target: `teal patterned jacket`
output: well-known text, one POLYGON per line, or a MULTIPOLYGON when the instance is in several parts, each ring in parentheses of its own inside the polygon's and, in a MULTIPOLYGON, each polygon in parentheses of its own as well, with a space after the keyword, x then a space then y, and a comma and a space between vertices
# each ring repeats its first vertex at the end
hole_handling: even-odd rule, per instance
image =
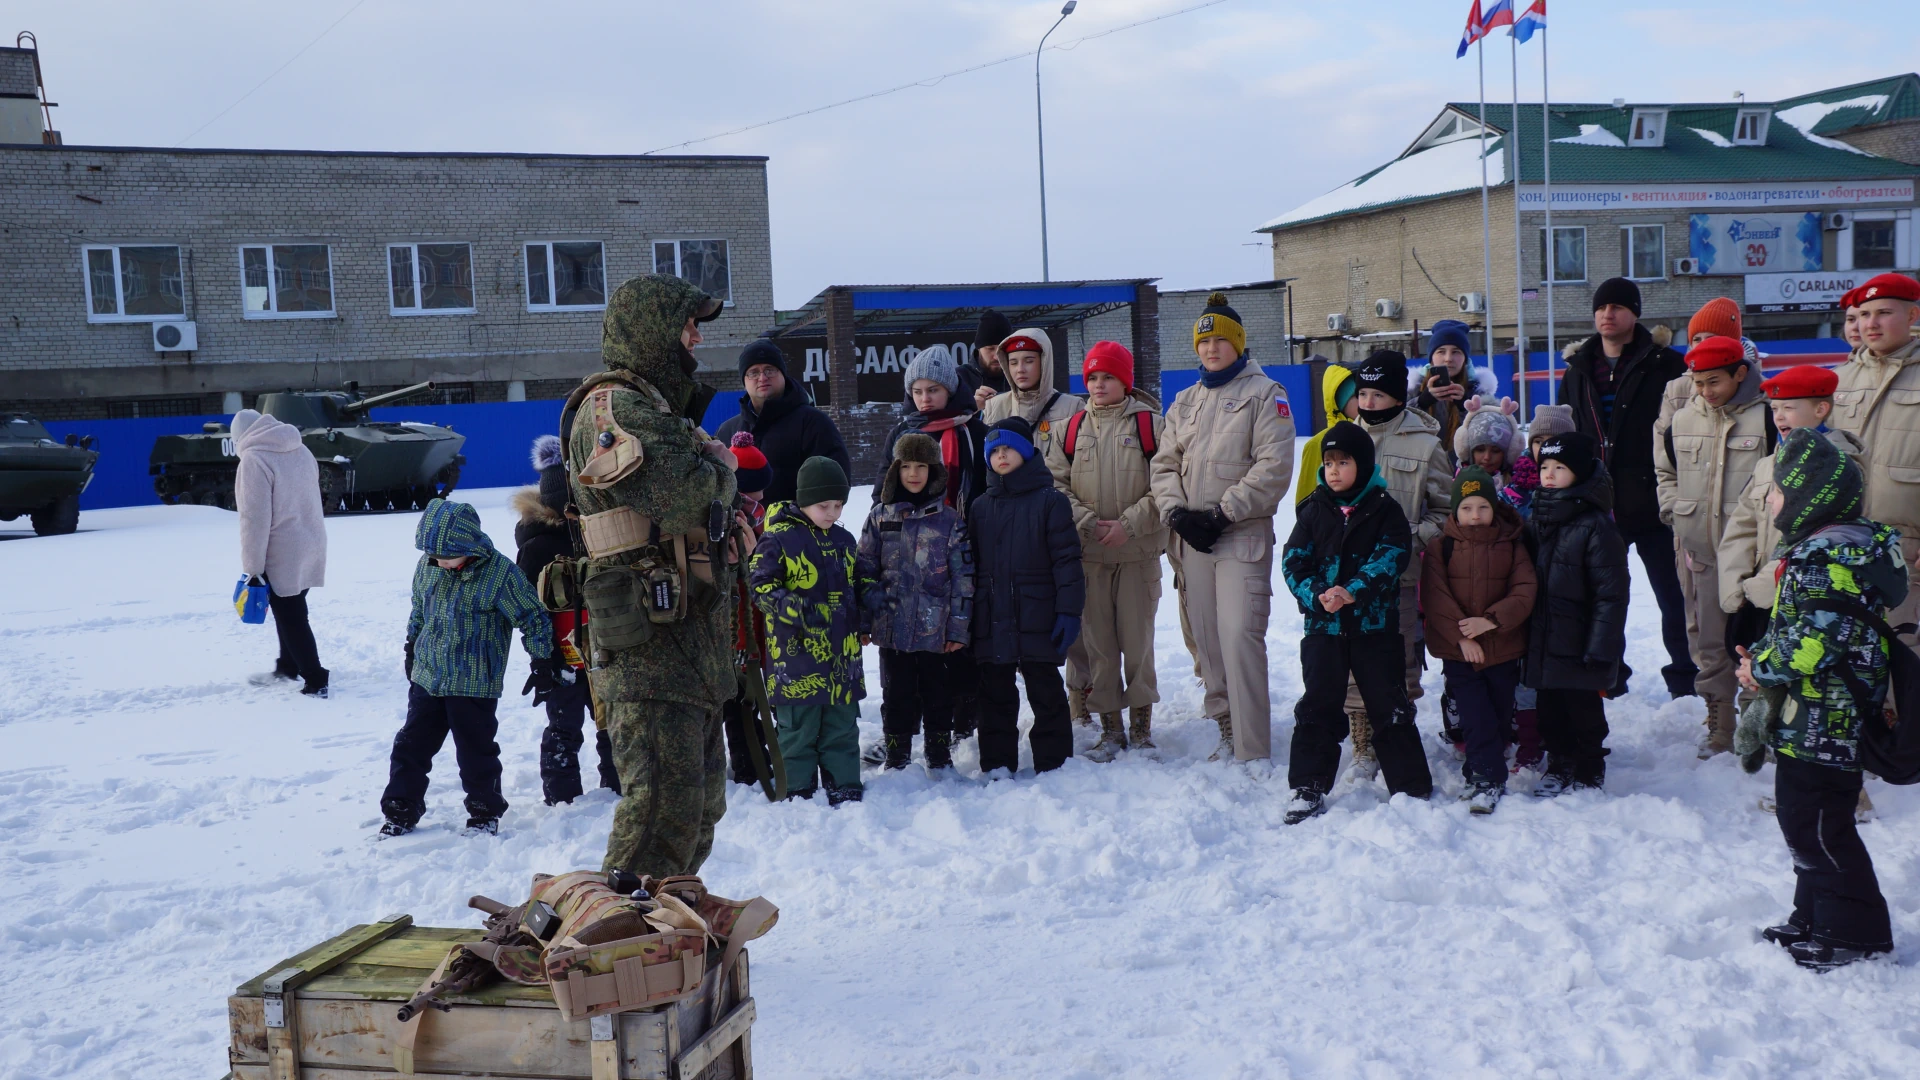
POLYGON ((1887 525, 1857 519, 1826 527, 1787 551, 1767 634, 1751 647, 1753 678, 1764 686, 1785 687, 1790 695, 1768 740, 1777 754, 1806 762, 1857 771, 1860 717, 1883 706, 1891 671, 1885 642, 1875 630, 1853 617, 1829 611, 1803 611, 1809 600, 1837 596, 1854 599, 1877 611, 1899 605, 1907 595, 1908 583, 1899 534, 1887 525), (1858 702, 1840 673, 1847 667, 1873 694, 1872 701, 1858 702))
POLYGON ((412 604, 406 639, 414 645, 412 681, 434 697, 501 697, 513 626, 520 627, 526 652, 537 659, 550 656, 553 646, 551 619, 538 600, 535 591, 513 560, 495 550, 471 505, 436 498, 428 504, 417 526, 415 544, 422 552, 412 583, 412 604), (470 561, 457 570, 442 569, 431 560, 469 555, 470 561))

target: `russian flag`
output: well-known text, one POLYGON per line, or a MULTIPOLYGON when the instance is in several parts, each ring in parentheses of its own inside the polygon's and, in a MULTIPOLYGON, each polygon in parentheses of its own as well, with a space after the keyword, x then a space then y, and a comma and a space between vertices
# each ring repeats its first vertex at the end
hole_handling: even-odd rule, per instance
POLYGON ((1537 30, 1545 30, 1547 23, 1546 0, 1534 0, 1531 6, 1513 21, 1510 33, 1520 43, 1526 43, 1537 30))
POLYGON ((1463 35, 1456 52, 1456 58, 1463 57, 1470 46, 1501 26, 1513 26, 1512 0, 1497 0, 1483 12, 1480 0, 1474 0, 1463 35))

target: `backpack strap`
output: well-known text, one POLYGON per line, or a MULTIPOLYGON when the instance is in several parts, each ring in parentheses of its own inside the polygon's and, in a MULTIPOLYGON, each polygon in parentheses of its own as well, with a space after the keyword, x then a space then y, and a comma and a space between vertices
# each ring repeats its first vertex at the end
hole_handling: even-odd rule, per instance
MULTIPOLYGON (((1915 631, 1915 624, 1905 624, 1897 628, 1889 626, 1882 617, 1860 601, 1844 596, 1808 598, 1801 606, 1801 611, 1827 611, 1856 619, 1880 635, 1889 649, 1889 676, 1888 695, 1892 695, 1891 672, 1892 650, 1907 648, 1898 638, 1898 633, 1911 633, 1915 631)), ((1874 702, 1872 690, 1847 663, 1836 665, 1835 671, 1857 703, 1864 706, 1874 702)))
POLYGON ((1139 442, 1143 455, 1150 459, 1157 453, 1157 446, 1153 430, 1153 414, 1149 409, 1135 413, 1139 434, 1139 442))
POLYGON ((1077 447, 1078 435, 1087 415, 1086 411, 1082 409, 1069 418, 1066 425, 1063 444, 1064 453, 1070 465, 1073 462, 1077 447))
POLYGON ((1765 446, 1768 454, 1773 454, 1777 448, 1780 438, 1778 430, 1771 413, 1770 407, 1764 407, 1763 412, 1763 418, 1765 429, 1765 446))
MULTIPOLYGON (((1153 430, 1153 413, 1144 410, 1134 414, 1139 437, 1139 447, 1144 456, 1150 460, 1157 454, 1157 444, 1153 430)), ((1087 411, 1082 409, 1069 418, 1066 423, 1063 446, 1069 464, 1073 462, 1077 446, 1078 436, 1087 416, 1087 411)))
POLYGON ((1443 565, 1450 565, 1455 545, 1455 538, 1449 535, 1442 535, 1441 542, 1441 550, 1443 565))

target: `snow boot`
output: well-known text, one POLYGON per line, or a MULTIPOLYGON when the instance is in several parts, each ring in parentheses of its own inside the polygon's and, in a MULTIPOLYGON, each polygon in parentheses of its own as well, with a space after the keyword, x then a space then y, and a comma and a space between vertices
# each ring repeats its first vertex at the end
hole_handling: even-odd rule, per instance
POLYGON ((1763 939, 1773 943, 1786 950, 1797 943, 1810 940, 1810 930, 1789 920, 1788 922, 1767 927, 1761 931, 1763 939))
POLYGON ((462 835, 466 837, 489 836, 499 835, 499 821, 498 817, 480 816, 469 816, 462 835))
POLYGON ((1707 760, 1717 755, 1732 750, 1737 717, 1733 703, 1724 701, 1708 701, 1707 706, 1707 718, 1703 721, 1706 731, 1697 749, 1697 759, 1707 760))
POLYGON ((284 659, 278 659, 272 671, 253 674, 247 678, 250 685, 263 687, 298 680, 298 672, 290 662, 284 659))
POLYGON ((828 783, 826 787, 830 807, 837 807, 850 802, 857 803, 863 801, 863 788, 856 786, 844 786, 828 783))
POLYGON ((884 754, 883 767, 888 770, 902 770, 909 764, 911 753, 911 736, 886 735, 881 746, 884 754))
POLYGON ((881 742, 871 744, 860 753, 860 761, 864 764, 878 767, 884 766, 887 760, 887 744, 884 738, 881 742))
POLYGON ((324 672, 318 680, 307 682, 299 692, 303 695, 322 700, 330 699, 327 676, 324 672))
POLYGON ((1088 690, 1079 688, 1069 688, 1068 693, 1069 709, 1073 724, 1091 726, 1093 719, 1089 711, 1087 703, 1088 690))
POLYGON ((377 838, 382 840, 405 835, 414 831, 415 826, 389 818, 384 821, 379 830, 377 838))
POLYGON ((1533 709, 1516 710, 1514 715, 1515 743, 1514 772, 1521 768, 1532 769, 1538 767, 1544 756, 1543 745, 1537 723, 1537 712, 1533 709))
POLYGON ((1447 693, 1443 692, 1440 702, 1443 735, 1453 746, 1457 759, 1464 760, 1465 754, 1466 736, 1460 722, 1458 703, 1447 693))
POLYGON ((1506 792, 1504 782, 1476 783, 1469 793, 1468 799, 1470 814, 1476 816, 1483 816, 1492 814, 1506 792))
POLYGON ((1837 947, 1809 939, 1787 945, 1789 952, 1796 964, 1815 971, 1825 972, 1882 954, 1889 950, 1867 950, 1837 947))
POLYGON ((1129 710, 1129 726, 1127 736, 1128 745, 1134 750, 1150 750, 1156 748, 1151 738, 1152 705, 1135 706, 1129 710))
POLYGON ((1101 763, 1111 762, 1120 753, 1128 748, 1128 741, 1122 725, 1122 714, 1118 712, 1105 712, 1100 715, 1102 733, 1098 742, 1083 755, 1089 760, 1101 763))
POLYGON ((926 762, 928 771, 945 770, 952 768, 951 745, 952 736, 949 731, 926 728, 923 733, 923 746, 926 762))
POLYGON ((1577 788, 1571 771, 1564 771, 1551 767, 1530 793, 1537 798, 1555 798, 1577 788))
POLYGON ((1286 825, 1298 824, 1308 819, 1323 814, 1325 809, 1324 794, 1305 788, 1296 788, 1290 801, 1286 806, 1283 820, 1286 825))
POLYGON ((817 786, 809 785, 805 787, 790 789, 786 797, 788 801, 810 801, 817 791, 817 786))
POLYGON ((1859 795, 1854 816, 1856 824, 1865 824, 1874 820, 1876 814, 1874 805, 1863 787, 1859 795))
POLYGON ((1352 747, 1352 758, 1347 773, 1347 779, 1355 783, 1371 783, 1379 774, 1379 764, 1372 745, 1372 725, 1365 711, 1355 711, 1348 714, 1352 747))
POLYGON ((1215 718, 1219 732, 1219 743, 1206 759, 1210 761, 1230 761, 1236 759, 1233 743, 1231 717, 1227 716, 1215 718))

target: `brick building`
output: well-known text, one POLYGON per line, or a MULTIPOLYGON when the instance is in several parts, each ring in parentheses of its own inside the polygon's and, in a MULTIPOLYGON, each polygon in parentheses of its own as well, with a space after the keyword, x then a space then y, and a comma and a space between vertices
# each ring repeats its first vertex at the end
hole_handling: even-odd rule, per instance
MULTIPOLYGON (((730 300, 724 314, 705 326, 699 361, 723 385, 739 348, 773 322, 765 158, 730 156, 640 156, 212 150, 44 145, 34 141, 0 148, 0 409, 25 409, 51 419, 228 413, 263 390, 338 386, 349 379, 375 390, 433 379, 444 402, 560 397, 597 366, 606 294, 629 277, 658 270, 683 276, 730 300)), ((7 72, 19 56, 0 56, 0 86, 7 72)))
MULTIPOLYGON (((1920 267, 1912 226, 1920 161, 1920 76, 1908 74, 1767 103, 1553 105, 1549 111, 1554 243, 1554 334, 1557 345, 1589 333, 1592 287, 1617 274, 1640 282, 1644 321, 1683 329, 1687 318, 1710 297, 1730 296, 1746 305, 1748 334, 1758 339, 1832 336, 1838 291, 1875 271, 1920 267)), ((1337 357, 1359 353, 1451 316, 1484 328, 1488 311, 1481 240, 1481 134, 1476 103, 1450 103, 1396 159, 1261 226, 1272 238, 1275 277, 1292 279, 1298 326, 1315 350, 1337 357)), ((1486 144, 1494 273, 1490 309, 1498 352, 1511 350, 1520 308, 1532 349, 1545 348, 1547 302, 1541 106, 1512 106, 1487 104, 1486 144), (1515 186, 1521 199, 1522 281, 1515 283, 1515 186)))

